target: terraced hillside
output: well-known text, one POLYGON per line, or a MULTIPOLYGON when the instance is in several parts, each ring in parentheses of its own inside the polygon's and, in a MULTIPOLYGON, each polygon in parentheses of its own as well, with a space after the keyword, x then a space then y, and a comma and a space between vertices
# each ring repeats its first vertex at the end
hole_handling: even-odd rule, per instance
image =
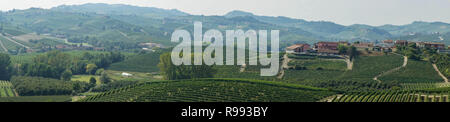
POLYGON ((292 84, 288 84, 277 82, 263 81, 236 79, 200 79, 196 80, 164 81, 154 82, 150 82, 134 85, 119 89, 114 90, 97 95, 88 97, 80 101, 84 102, 310 102, 317 101, 328 96, 335 94, 336 93, 323 89, 292 84))

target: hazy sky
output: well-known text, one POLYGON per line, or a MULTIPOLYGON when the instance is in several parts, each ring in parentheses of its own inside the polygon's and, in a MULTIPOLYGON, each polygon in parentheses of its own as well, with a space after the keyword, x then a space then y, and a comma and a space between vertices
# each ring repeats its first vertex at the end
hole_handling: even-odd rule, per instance
POLYGON ((257 15, 278 16, 285 16, 295 18, 299 18, 311 21, 312 20, 317 21, 321 20, 330 21, 345 25, 356 24, 380 25, 387 24, 401 25, 410 23, 414 21, 438 21, 450 23, 450 0, 0 0, 0 10, 4 11, 14 9, 24 9, 32 7, 49 8, 64 4, 70 5, 74 4, 95 3, 108 3, 119 4, 117 3, 172 9, 177 9, 191 14, 202 15, 222 15, 233 10, 241 10, 251 12, 257 15))

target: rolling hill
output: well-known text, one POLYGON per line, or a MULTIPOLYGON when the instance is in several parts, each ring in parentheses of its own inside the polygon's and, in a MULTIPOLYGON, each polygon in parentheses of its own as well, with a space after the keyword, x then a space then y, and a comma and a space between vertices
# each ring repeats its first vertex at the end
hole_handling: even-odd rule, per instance
POLYGON ((317 101, 325 97, 333 95, 335 93, 324 89, 276 82, 236 79, 198 79, 196 80, 164 81, 142 83, 114 90, 82 99, 81 102, 107 102, 112 101, 117 102, 121 101, 122 102, 312 102, 317 101))

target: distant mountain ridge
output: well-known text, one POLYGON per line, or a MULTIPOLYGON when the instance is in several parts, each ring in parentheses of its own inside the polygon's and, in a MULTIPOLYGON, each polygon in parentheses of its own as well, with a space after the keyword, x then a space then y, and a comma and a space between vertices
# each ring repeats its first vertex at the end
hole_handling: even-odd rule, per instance
POLYGON ((141 7, 128 5, 118 4, 89 3, 80 5, 64 5, 48 9, 30 9, 5 12, 1 12, 0 17, 0 21, 3 23, 41 33, 62 34, 72 37, 83 37, 87 36, 92 37, 83 41, 97 44, 101 46, 101 42, 155 42, 170 45, 170 34, 173 30, 182 28, 192 30, 194 21, 202 21, 204 29, 217 29, 221 30, 234 29, 242 29, 246 30, 251 29, 280 30, 281 46, 283 47, 295 43, 312 43, 320 41, 337 41, 341 40, 354 41, 371 41, 389 39, 404 39, 426 41, 435 41, 449 44, 450 42, 446 35, 450 35, 450 24, 441 22, 415 22, 405 25, 392 25, 374 26, 358 24, 346 26, 327 21, 310 21, 286 17, 260 16, 249 12, 239 11, 232 11, 222 16, 213 16, 193 15, 174 9, 163 9, 151 7, 141 7))
POLYGON ((450 24, 441 22, 426 22, 416 21, 410 24, 404 25, 393 25, 373 26, 360 24, 356 24, 348 26, 340 25, 332 22, 322 21, 308 21, 301 19, 297 19, 285 17, 257 16, 251 13, 242 11, 232 11, 227 14, 223 15, 229 18, 239 16, 250 16, 254 17, 259 20, 265 22, 288 27, 296 27, 319 35, 324 36, 331 38, 349 40, 378 40, 395 37, 406 36, 416 33, 425 34, 442 33, 446 33, 450 32, 450 24))
POLYGON ((151 17, 158 17, 179 16, 186 16, 190 14, 188 14, 174 9, 168 10, 170 9, 163 9, 151 7, 141 7, 122 4, 114 4, 94 3, 86 3, 88 4, 76 5, 63 5, 52 8, 50 9, 55 11, 76 12, 93 12, 98 14, 102 14, 123 15, 137 15, 151 17))

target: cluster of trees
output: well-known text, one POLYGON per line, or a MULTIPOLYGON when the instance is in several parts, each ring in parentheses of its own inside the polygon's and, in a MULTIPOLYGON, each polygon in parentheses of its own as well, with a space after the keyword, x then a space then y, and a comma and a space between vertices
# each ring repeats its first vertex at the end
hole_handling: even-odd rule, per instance
POLYGON ((404 54, 406 56, 410 59, 417 60, 421 60, 428 61, 432 63, 437 65, 443 74, 447 76, 445 77, 450 77, 450 54, 441 54, 437 52, 437 49, 433 48, 421 48, 417 47, 415 43, 413 43, 406 46, 399 46, 397 52, 398 53, 404 54))
POLYGON ((395 52, 403 54, 409 58, 410 59, 416 60, 420 60, 421 58, 421 53, 422 53, 421 49, 417 47, 415 43, 411 43, 413 44, 410 44, 406 46, 397 46, 397 51, 395 52))
POLYGON ((357 57, 359 53, 358 52, 356 48, 357 47, 352 46, 340 45, 338 45, 338 48, 339 54, 344 55, 345 55, 349 56, 350 60, 352 60, 356 57, 357 57))
POLYGON ((86 52, 80 57, 70 56, 72 55, 56 50, 55 51, 51 51, 41 55, 39 55, 34 58, 32 63, 21 64, 16 67, 14 71, 15 75, 26 76, 36 76, 50 78, 61 79, 66 81, 71 79, 72 75, 84 74, 99 75, 103 72, 102 68, 108 67, 111 63, 119 62, 124 60, 124 55, 119 52, 119 53, 114 52, 110 52, 106 54, 100 53, 102 54, 93 54, 86 52))
POLYGON ((413 43, 406 46, 398 46, 397 53, 403 54, 409 58, 409 59, 420 60, 424 60, 429 61, 433 63, 436 63, 439 58, 444 54, 439 54, 437 51, 437 49, 431 48, 421 48, 417 47, 415 43, 413 43))
MULTIPOLYGON (((165 53, 160 56, 160 64, 159 62, 158 66, 160 69, 161 73, 166 80, 186 79, 204 78, 208 78, 213 77, 213 75, 217 72, 212 66, 204 65, 206 64, 200 65, 183 65, 177 66, 172 63, 171 57, 171 53, 165 53)), ((193 60, 193 58, 192 58, 192 62, 193 60)), ((193 56, 192 56, 191 57, 195 57, 193 56)))
POLYGON ((24 96, 46 95, 69 95, 84 92, 88 90, 88 89, 92 87, 90 84, 82 82, 66 82, 61 80, 48 78, 38 77, 37 77, 15 76, 11 78, 11 82, 18 93, 19 95, 24 96))

